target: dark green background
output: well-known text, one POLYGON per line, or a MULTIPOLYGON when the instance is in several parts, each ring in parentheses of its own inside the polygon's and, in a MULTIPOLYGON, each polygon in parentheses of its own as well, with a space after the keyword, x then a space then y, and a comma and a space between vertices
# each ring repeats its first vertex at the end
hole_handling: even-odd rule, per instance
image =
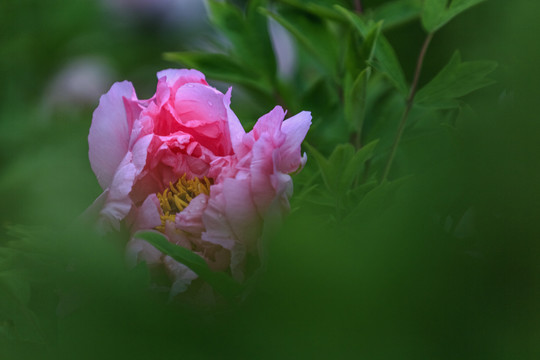
MULTIPOLYGON (((44 120, 41 107, 46 85, 70 57, 99 54, 109 59, 117 72, 116 81, 131 79, 141 98, 152 96, 156 70, 178 66, 163 60, 162 52, 193 49, 213 32, 207 26, 189 33, 160 31, 156 23, 128 23, 107 13, 93 1, 1 1, 0 6, 0 212, 2 225, 45 226, 41 242, 60 240, 58 258, 78 259, 80 266, 72 273, 56 268, 54 256, 37 263, 29 261, 11 264, 37 278, 31 293, 29 308, 36 313, 44 340, 34 341, 31 335, 9 340, 0 335, 0 358, 138 358, 240 358, 259 359, 296 358, 437 359, 535 359, 540 357, 540 188, 540 120, 539 116, 540 6, 536 1, 506 1, 490 0, 461 15, 437 33, 427 55, 421 83, 435 75, 457 48, 465 60, 487 59, 497 61, 496 84, 467 98, 475 112, 460 119, 451 138, 429 138, 413 144, 402 143, 409 158, 400 160, 414 175, 393 197, 376 199, 355 211, 351 220, 329 225, 323 221, 333 214, 322 214, 293 201, 293 212, 270 241, 268 269, 249 298, 240 305, 209 312, 176 307, 140 289, 144 268, 138 274, 122 269, 122 248, 92 235, 53 230, 66 228, 101 192, 87 161, 87 135, 96 102, 68 110, 59 109, 49 118, 44 120), (76 310, 64 316, 57 314, 57 298, 62 291, 80 294, 76 310)), ((386 34, 396 49, 409 82, 424 35, 417 20, 386 34)), ((233 109, 246 118, 256 118, 268 110, 233 98, 233 109)), ((3 230, 3 246, 12 238, 8 230, 3 230)), ((365 0, 365 8, 384 3, 365 0)))

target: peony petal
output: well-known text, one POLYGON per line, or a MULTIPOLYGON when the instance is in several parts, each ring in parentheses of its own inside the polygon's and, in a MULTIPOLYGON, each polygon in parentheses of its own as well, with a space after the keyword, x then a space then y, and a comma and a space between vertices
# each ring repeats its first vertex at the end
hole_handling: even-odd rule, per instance
POLYGON ((132 162, 136 170, 136 176, 138 176, 142 171, 146 164, 147 157, 148 153, 148 149, 155 135, 150 134, 142 137, 135 143, 131 151, 132 153, 132 162))
POLYGON ((280 148, 280 156, 279 171, 286 173, 294 172, 298 167, 304 163, 306 159, 301 157, 301 150, 300 146, 306 135, 311 124, 311 112, 304 111, 284 121, 281 129, 287 136, 285 141, 280 148))
MULTIPOLYGON (((223 187, 223 195, 225 199, 225 210, 224 214, 237 240, 246 245, 249 251, 253 251, 261 229, 262 218, 258 215, 251 189, 250 180, 247 178, 242 180, 229 178, 224 180, 223 187)), ((273 189, 266 189, 272 193, 273 189)))
POLYGON ((281 135, 281 125, 285 116, 285 113, 281 106, 277 106, 266 114, 259 118, 257 122, 254 126, 251 133, 256 141, 264 134, 271 136, 272 140, 273 138, 277 147, 285 140, 285 136, 281 135))
POLYGON ((132 268, 136 266, 137 262, 144 261, 149 265, 156 265, 160 263, 162 258, 163 254, 153 246, 146 241, 141 239, 137 239, 133 238, 127 243, 126 248, 126 261, 128 266, 132 268))
POLYGON ((246 253, 247 253, 245 244, 240 243, 236 243, 231 250, 231 262, 230 266, 232 275, 235 280, 242 283, 245 279, 244 269, 246 253))
POLYGON ((202 219, 202 216, 207 205, 208 197, 205 193, 201 193, 193 199, 185 209, 176 215, 176 227, 193 235, 200 235, 204 231, 204 227, 202 219))
POLYGON ((165 256, 163 259, 163 262, 171 277, 173 277, 173 283, 171 287, 170 297, 173 297, 180 293, 186 291, 191 282, 198 277, 194 272, 185 265, 178 262, 169 256, 165 256))
POLYGON ((198 83, 208 85, 205 79, 204 74, 196 70, 192 69, 167 69, 158 72, 157 75, 158 80, 165 78, 167 84, 170 88, 177 89, 181 86, 187 83, 198 83))
POLYGON ((266 209, 275 197, 275 191, 270 178, 274 171, 274 154, 278 151, 274 148, 272 140, 268 134, 263 134, 259 140, 253 145, 251 162, 249 172, 251 179, 251 188, 253 200, 260 215, 264 216, 266 209))
POLYGON ((174 104, 175 116, 177 120, 182 126, 182 130, 191 134, 197 142, 214 152, 217 155, 230 155, 232 148, 230 142, 229 130, 227 122, 227 118, 228 114, 223 102, 223 94, 208 86, 190 83, 179 88, 175 96, 174 104))
POLYGON ((201 235, 201 239, 208 242, 219 245, 230 250, 235 245, 235 237, 226 217, 223 215, 225 211, 225 196, 222 194, 223 184, 212 185, 210 197, 208 201, 207 207, 202 217, 205 230, 201 235))
MULTIPOLYGON (((76 222, 82 224, 93 224, 97 226, 100 213, 105 203, 109 193, 109 189, 107 189, 101 193, 87 209, 85 209, 83 213, 77 217, 76 222)), ((101 233, 105 233, 108 229, 99 228, 98 226, 97 230, 101 233)))
POLYGON ((89 143, 89 157, 92 168, 97 177, 99 183, 104 190, 111 185, 116 170, 122 160, 128 151, 131 133, 134 120, 139 114, 141 109, 138 103, 134 89, 130 82, 124 81, 125 82, 115 83, 108 92, 100 98, 99 107, 94 111, 88 139, 89 143))
POLYGON ((230 105, 231 96, 232 88, 229 88, 227 92, 223 98, 223 103, 226 109, 227 113, 227 118, 230 136, 231 142, 235 153, 239 153, 242 145, 242 137, 246 134, 244 129, 235 113, 231 110, 230 105))
POLYGON ((104 206, 100 213, 102 221, 116 229, 119 229, 119 222, 125 218, 130 211, 133 204, 129 194, 132 188, 137 171, 131 160, 132 160, 132 153, 128 152, 118 168, 110 187, 108 188, 109 192, 104 206))
POLYGON ((133 233, 140 230, 151 229, 161 225, 160 209, 161 209, 159 201, 156 194, 150 194, 145 200, 142 205, 135 210, 134 221, 131 230, 133 233))

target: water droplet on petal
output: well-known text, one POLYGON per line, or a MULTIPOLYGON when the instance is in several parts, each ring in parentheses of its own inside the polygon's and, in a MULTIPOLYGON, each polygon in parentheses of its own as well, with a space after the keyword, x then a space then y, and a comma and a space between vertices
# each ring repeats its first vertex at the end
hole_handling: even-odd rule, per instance
POLYGON ((208 105, 211 106, 213 106, 213 103, 210 101, 208 101, 208 105))

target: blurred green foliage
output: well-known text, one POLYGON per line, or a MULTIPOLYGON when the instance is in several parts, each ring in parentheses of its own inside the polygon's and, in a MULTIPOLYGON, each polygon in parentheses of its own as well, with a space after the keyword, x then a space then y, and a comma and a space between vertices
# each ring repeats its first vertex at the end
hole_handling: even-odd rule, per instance
MULTIPOLYGON (((540 191, 538 95, 540 48, 537 41, 539 4, 523 0, 511 2, 464 0, 429 0, 362 1, 362 15, 351 0, 207 1, 209 16, 198 29, 168 29, 157 20, 122 17, 91 1, 44 0, 0 2, 0 209, 2 229, 0 240, 0 359, 214 358, 525 359, 539 358, 540 191), (295 178, 291 213, 281 228, 272 229, 263 237, 268 253, 265 271, 259 272, 240 301, 221 300, 215 308, 183 297, 170 301, 167 293, 152 288, 152 275, 143 263, 130 271, 124 264, 125 232, 101 237, 76 220, 101 192, 88 164, 86 139, 93 109, 98 101, 44 111, 50 81, 71 59, 87 55, 104 57, 117 75, 109 81, 132 80, 143 98, 152 95, 157 69, 179 66, 198 67, 218 89, 234 85, 232 107, 247 128, 278 103, 292 114, 310 109, 314 122, 307 139, 308 164, 295 178), (293 73, 286 76, 278 69, 267 21, 279 23, 294 40, 297 61, 293 73), (410 96, 419 51, 428 32, 435 33, 425 57, 417 92, 410 96), (380 181, 406 108, 406 122, 387 181, 380 181)), ((179 252, 178 257, 198 264, 197 260, 179 252)))

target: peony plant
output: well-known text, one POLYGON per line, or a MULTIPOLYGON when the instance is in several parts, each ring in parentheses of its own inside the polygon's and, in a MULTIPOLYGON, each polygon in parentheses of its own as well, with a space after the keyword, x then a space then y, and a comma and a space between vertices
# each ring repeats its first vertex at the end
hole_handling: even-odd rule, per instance
POLYGON ((272 212, 280 214, 287 212, 293 187, 290 175, 306 163, 306 154, 302 156, 300 146, 311 124, 311 114, 305 111, 285 120, 285 112, 279 105, 260 118, 250 132, 246 132, 230 107, 231 89, 225 94, 208 85, 203 74, 197 70, 171 69, 158 72, 156 94, 148 100, 139 100, 131 83, 127 81, 115 83, 101 99, 94 113, 88 139, 90 163, 99 183, 104 190, 94 204, 98 214, 98 226, 103 230, 119 229, 121 223, 125 224, 131 235, 126 250, 128 261, 134 264, 142 260, 151 266, 163 266, 172 279, 171 295, 183 292, 197 276, 191 269, 134 235, 139 230, 149 230, 162 233, 170 243, 189 250, 201 256, 212 270, 229 272, 238 282, 246 278, 246 255, 259 256, 258 244, 265 218, 272 212))

